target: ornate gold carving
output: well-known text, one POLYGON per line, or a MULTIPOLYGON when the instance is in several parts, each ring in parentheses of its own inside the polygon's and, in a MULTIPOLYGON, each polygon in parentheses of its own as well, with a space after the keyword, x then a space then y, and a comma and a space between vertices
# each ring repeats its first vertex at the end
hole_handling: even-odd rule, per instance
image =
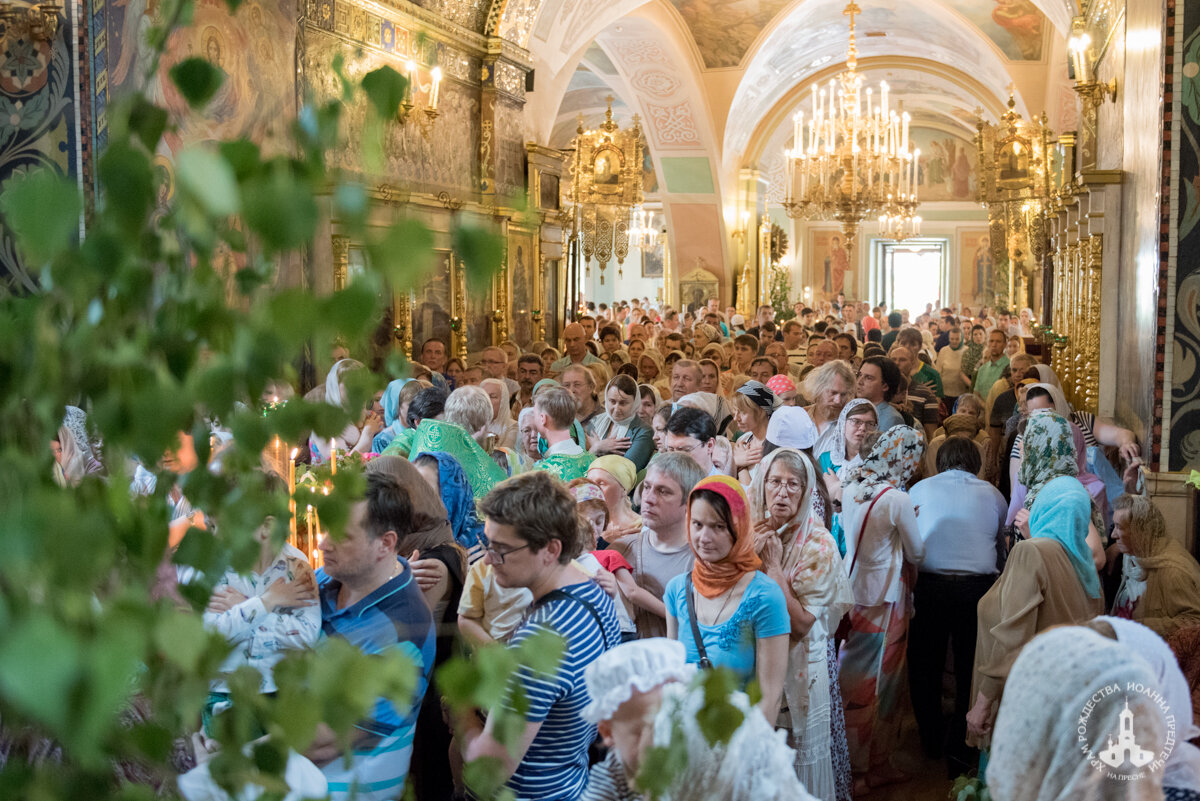
POLYGON ((338 235, 333 235, 332 240, 333 274, 333 287, 336 292, 345 288, 348 276, 350 241, 349 237, 338 235))
POLYGON ((451 272, 454 289, 453 305, 451 323, 451 350, 465 365, 467 357, 467 334, 465 321, 467 313, 465 271, 457 259, 453 259, 451 272))
POLYGON ((397 293, 394 297, 394 325, 393 334, 406 359, 412 359, 414 355, 412 351, 412 330, 411 317, 412 303, 410 291, 397 293))

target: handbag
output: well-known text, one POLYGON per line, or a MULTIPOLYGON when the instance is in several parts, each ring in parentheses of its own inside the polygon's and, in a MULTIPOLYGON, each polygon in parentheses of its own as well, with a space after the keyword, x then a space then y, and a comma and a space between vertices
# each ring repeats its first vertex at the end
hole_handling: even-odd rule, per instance
POLYGON ((709 670, 713 668, 713 664, 707 655, 706 650, 697 621, 692 580, 690 572, 686 578, 687 588, 686 600, 688 617, 692 632, 693 638, 699 654, 699 667, 703 670, 709 670))
MULTIPOLYGON (((892 487, 886 487, 873 498, 860 526, 859 534, 856 540, 856 547, 847 575, 851 578, 860 552, 862 539, 865 533, 865 528, 875 505, 878 501, 892 487)), ((844 641, 848 636, 851 625, 851 612, 847 611, 843 616, 834 634, 835 641, 844 641)))

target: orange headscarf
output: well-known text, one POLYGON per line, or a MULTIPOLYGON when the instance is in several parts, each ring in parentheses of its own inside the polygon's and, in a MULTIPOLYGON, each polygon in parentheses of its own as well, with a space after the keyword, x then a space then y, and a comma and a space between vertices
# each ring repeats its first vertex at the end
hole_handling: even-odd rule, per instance
POLYGON ((695 556, 692 572, 692 581, 697 591, 707 598, 714 598, 730 590, 745 574, 757 570, 761 563, 756 551, 750 520, 749 504, 744 490, 739 482, 728 476, 718 475, 706 477, 695 485, 689 499, 688 528, 689 543, 695 556), (708 490, 717 493, 729 504, 734 529, 730 532, 734 544, 729 554, 719 562, 706 562, 697 555, 691 541, 691 503, 699 490, 708 490))

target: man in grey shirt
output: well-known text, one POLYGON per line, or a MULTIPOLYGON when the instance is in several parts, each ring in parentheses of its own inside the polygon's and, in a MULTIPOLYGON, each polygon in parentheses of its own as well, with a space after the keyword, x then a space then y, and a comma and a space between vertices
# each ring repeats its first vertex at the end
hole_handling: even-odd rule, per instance
POLYGON ((693 488, 704 476, 704 472, 692 457, 684 453, 665 453, 657 456, 650 462, 642 485, 641 508, 643 527, 640 532, 616 540, 610 547, 624 556, 631 566, 635 582, 659 600, 658 610, 652 611, 636 607, 634 620, 639 638, 666 636, 665 609, 661 602, 667 583, 676 576, 691 571, 693 558, 688 540, 687 523, 688 498, 693 488))

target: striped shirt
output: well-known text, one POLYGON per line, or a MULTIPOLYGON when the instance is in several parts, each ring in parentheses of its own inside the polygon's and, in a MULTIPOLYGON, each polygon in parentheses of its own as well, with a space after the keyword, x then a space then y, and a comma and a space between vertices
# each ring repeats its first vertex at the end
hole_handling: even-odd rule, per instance
POLYGON ((596 583, 584 582, 563 587, 561 592, 552 592, 535 603, 527 620, 514 632, 511 642, 514 646, 541 632, 552 631, 567 640, 563 660, 553 675, 540 674, 523 667, 513 678, 513 691, 519 683, 528 704, 525 720, 543 724, 508 784, 518 798, 534 801, 576 801, 587 786, 589 745, 596 739, 596 726, 583 720, 580 713, 590 700, 584 678, 585 667, 620 641, 620 629, 612 600, 596 583))
POLYGON ((413 661, 420 671, 411 705, 400 711, 382 697, 377 699, 367 718, 357 723, 351 735, 351 751, 322 767, 332 801, 352 798, 356 801, 388 801, 402 797, 408 771, 417 716, 433 668, 435 640, 432 616, 405 560, 401 559, 402 571, 366 597, 343 609, 336 608, 341 582, 323 575, 318 576, 323 638, 341 637, 368 654, 398 654, 413 661))

